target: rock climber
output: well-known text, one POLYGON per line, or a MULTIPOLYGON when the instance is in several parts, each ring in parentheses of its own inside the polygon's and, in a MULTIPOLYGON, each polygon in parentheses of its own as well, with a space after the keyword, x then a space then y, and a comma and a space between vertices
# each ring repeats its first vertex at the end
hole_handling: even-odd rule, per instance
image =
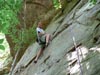
POLYGON ((34 61, 34 63, 37 63, 37 61, 40 56, 45 48, 46 47, 49 45, 51 39, 51 35, 44 32, 46 31, 43 30, 43 26, 42 22, 39 22, 37 28, 36 27, 37 37, 37 41, 41 48, 40 49, 38 52, 34 61))

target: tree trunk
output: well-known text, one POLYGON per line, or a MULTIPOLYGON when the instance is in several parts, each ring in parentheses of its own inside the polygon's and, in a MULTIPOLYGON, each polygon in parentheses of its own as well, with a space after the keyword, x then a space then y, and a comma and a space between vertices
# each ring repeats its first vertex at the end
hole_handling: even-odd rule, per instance
POLYGON ((11 37, 9 35, 5 35, 6 38, 10 48, 10 53, 13 58, 14 59, 16 51, 14 49, 15 43, 13 43, 11 37))

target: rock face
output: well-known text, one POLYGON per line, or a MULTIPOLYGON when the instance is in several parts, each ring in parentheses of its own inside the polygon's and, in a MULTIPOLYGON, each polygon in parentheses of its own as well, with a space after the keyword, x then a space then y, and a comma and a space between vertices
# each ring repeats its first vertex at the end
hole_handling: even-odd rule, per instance
POLYGON ((81 73, 84 75, 100 75, 100 55, 100 51, 99 47, 100 40, 99 35, 100 37, 100 1, 98 0, 96 5, 91 4, 86 0, 81 0, 80 2, 76 0, 72 0, 68 5, 66 5, 66 14, 65 14, 61 16, 57 19, 55 17, 45 31, 53 35, 54 38, 53 39, 49 46, 46 48, 36 64, 35 64, 33 59, 35 58, 36 54, 39 49, 39 45, 36 43, 33 44, 29 47, 27 49, 23 56, 13 71, 12 75, 80 75, 81 73), (76 44, 77 48, 74 48, 74 43, 76 44), (98 45, 96 48, 95 46, 97 45, 98 45), (74 37, 75 41, 73 39, 74 37), (92 48, 93 46, 94 46, 94 48, 92 48), (78 58, 79 56, 79 60, 78 58), (80 59, 80 63, 79 61, 80 59), (80 66, 81 64, 81 68, 80 66))

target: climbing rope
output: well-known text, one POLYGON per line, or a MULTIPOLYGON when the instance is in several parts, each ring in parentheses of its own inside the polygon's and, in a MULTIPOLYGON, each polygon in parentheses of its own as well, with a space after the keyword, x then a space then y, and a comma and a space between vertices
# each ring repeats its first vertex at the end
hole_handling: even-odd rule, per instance
MULTIPOLYGON (((80 59, 79 52, 78 50, 80 50, 80 51, 82 55, 82 52, 80 48, 77 48, 77 46, 74 34, 71 30, 72 35, 73 33, 72 38, 74 45, 77 55, 77 61, 79 65, 80 73, 80 75, 83 75, 83 72, 80 59)), ((73 11, 73 21, 74 23, 76 11, 77 9, 73 11)))
POLYGON ((75 49, 77 53, 77 60, 79 65, 80 71, 80 75, 83 75, 82 66, 81 65, 80 58, 77 46, 75 39, 74 35, 72 39, 73 39, 75 49))

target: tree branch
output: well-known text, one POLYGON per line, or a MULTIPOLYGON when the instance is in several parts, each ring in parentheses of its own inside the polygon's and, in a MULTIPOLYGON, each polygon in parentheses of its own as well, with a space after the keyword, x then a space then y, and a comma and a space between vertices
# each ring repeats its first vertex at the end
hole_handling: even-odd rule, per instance
POLYGON ((46 9, 48 9, 47 6, 46 6, 41 3, 37 2, 33 1, 35 2, 31 1, 26 1, 26 4, 34 4, 44 7, 46 9))

